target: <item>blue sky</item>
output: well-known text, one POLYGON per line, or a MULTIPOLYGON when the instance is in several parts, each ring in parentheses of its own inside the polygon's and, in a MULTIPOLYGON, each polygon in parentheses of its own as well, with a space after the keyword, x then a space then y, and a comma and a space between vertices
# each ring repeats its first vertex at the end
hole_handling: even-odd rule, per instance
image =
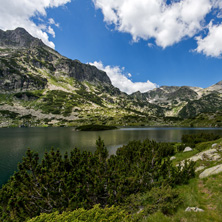
POLYGON ((21 26, 25 28, 33 35, 39 38, 65 56, 72 59, 77 59, 84 63, 91 63, 104 70, 108 73, 114 85, 129 93, 139 90, 146 91, 157 86, 166 85, 175 85, 180 86, 185 85, 203 87, 207 87, 221 80, 222 60, 222 33, 221 16, 222 0, 187 0, 175 1, 153 0, 53 0, 33 0, 33 5, 25 5, 25 1, 21 5, 15 0, 6 1, 0 0, 1 5, 6 9, 1 13, 3 17, 15 15, 5 23, 0 15, 0 28, 6 30, 21 26), (16 2, 15 7, 8 3, 16 2))

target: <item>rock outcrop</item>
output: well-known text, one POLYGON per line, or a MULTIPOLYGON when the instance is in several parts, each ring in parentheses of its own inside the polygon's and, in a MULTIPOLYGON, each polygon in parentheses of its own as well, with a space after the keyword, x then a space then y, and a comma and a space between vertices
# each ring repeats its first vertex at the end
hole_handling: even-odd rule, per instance
POLYGON ((192 148, 188 147, 186 147, 183 152, 189 152, 193 150, 192 148))
POLYGON ((10 30, 4 31, 0 29, 0 46, 2 47, 9 48, 7 47, 16 48, 22 48, 39 47, 43 47, 44 45, 44 43, 39 39, 35 38, 28 33, 24 28, 17 28, 14 30, 10 30))
POLYGON ((222 172, 222 164, 215 166, 207 169, 202 172, 199 176, 200 179, 213 175, 218 174, 222 172))

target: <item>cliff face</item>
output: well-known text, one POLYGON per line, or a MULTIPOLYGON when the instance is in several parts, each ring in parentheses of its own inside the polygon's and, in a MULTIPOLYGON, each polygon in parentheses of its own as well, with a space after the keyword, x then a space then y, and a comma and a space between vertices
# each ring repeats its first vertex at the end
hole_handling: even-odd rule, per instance
POLYGON ((54 68, 56 73, 64 73, 70 77, 74 78, 79 81, 81 82, 83 81, 87 81, 94 84, 98 85, 100 83, 110 86, 112 85, 110 80, 106 73, 102 71, 97 69, 96 67, 86 64, 84 64, 77 60, 62 59, 58 62, 60 63, 55 64, 54 68))

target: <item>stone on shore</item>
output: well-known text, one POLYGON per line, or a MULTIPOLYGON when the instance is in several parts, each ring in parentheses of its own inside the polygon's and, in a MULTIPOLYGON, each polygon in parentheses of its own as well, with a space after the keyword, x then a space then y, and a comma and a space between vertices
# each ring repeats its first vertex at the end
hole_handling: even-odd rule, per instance
POLYGON ((188 147, 186 147, 183 152, 189 152, 193 150, 192 148, 188 147))
POLYGON ((222 172, 222 164, 215 166, 207 169, 202 172, 199 176, 200 179, 201 177, 201 179, 209 176, 217 174, 222 172))

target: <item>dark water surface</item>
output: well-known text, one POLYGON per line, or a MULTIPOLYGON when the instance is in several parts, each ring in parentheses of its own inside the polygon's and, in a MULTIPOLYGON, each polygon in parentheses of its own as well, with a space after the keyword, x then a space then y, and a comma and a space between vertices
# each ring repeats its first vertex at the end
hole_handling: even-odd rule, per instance
POLYGON ((210 132, 222 135, 222 128, 145 128, 122 128, 117 130, 94 132, 79 132, 72 128, 6 128, 0 129, 0 185, 6 182, 17 168, 17 164, 21 161, 28 147, 37 152, 43 157, 44 152, 48 150, 52 147, 60 149, 61 153, 64 153, 71 150, 76 147, 80 148, 81 150, 94 151, 95 149, 95 143, 99 135, 104 140, 110 154, 114 154, 117 148, 124 144, 126 144, 131 140, 142 140, 148 138, 158 141, 169 142, 179 142, 183 134, 192 134, 200 132, 210 132))

